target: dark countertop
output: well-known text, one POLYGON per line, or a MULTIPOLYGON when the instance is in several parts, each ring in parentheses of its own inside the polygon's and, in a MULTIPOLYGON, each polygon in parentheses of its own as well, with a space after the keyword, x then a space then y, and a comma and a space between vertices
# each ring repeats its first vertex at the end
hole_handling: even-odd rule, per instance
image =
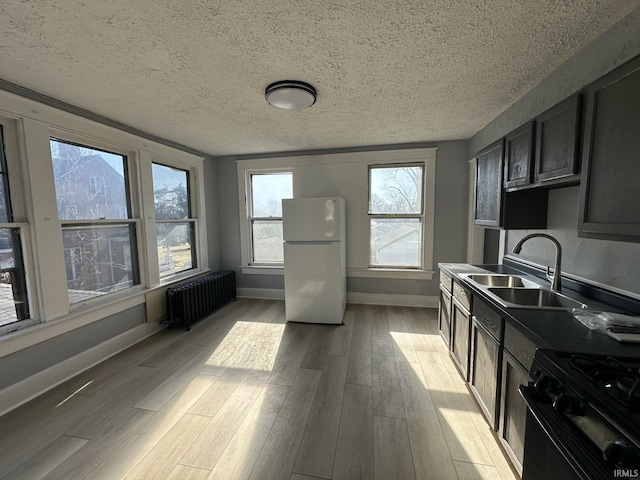
MULTIPOLYGON (((579 353, 595 353, 619 356, 629 356, 640 357, 640 343, 627 343, 619 342, 598 331, 593 331, 584 326, 567 310, 549 310, 513 308, 507 308, 494 301, 486 292, 460 274, 471 273, 499 273, 520 275, 539 284, 548 286, 550 282, 507 265, 474 265, 455 263, 440 263, 439 268, 464 286, 501 315, 539 347, 579 353)), ((562 293, 568 297, 584 302, 591 309, 603 311, 622 311, 618 307, 593 300, 564 287, 562 293)))

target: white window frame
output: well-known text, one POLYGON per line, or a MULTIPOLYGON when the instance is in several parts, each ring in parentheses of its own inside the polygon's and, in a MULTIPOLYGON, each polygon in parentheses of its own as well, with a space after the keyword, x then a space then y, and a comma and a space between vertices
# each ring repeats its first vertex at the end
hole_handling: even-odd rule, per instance
MULTIPOLYGON (((11 194, 15 226, 20 228, 31 318, 0 328, 1 357, 46 340, 146 303, 149 311, 157 312, 160 299, 157 293, 160 286, 157 274, 152 271, 157 254, 155 247, 155 229, 153 199, 150 171, 152 157, 165 165, 191 169, 192 175, 192 216, 197 217, 198 269, 189 271, 184 277, 172 279, 173 282, 200 274, 208 268, 204 187, 204 157, 146 139, 125 131, 4 91, 0 90, 0 121, 5 129, 5 147, 11 184, 11 194), (53 137, 128 155, 130 208, 138 232, 135 247, 138 253, 140 285, 74 305, 72 309, 67 300, 67 283, 60 278, 66 278, 60 222, 58 216, 53 169, 47 162, 51 155, 49 141, 53 137)), ((155 323, 156 318, 148 315, 147 320, 155 323)))
POLYGON ((409 163, 399 163, 369 164, 367 171, 367 198, 368 234, 369 238, 368 245, 369 250, 368 259, 368 269, 416 270, 424 270, 424 255, 425 249, 424 245, 425 235, 425 203, 426 166, 425 162, 411 162, 409 163), (419 213, 371 213, 370 209, 371 193, 371 174, 373 169, 383 169, 402 168, 404 167, 420 167, 422 171, 420 189, 420 199, 422 200, 419 213), (420 223, 419 248, 418 254, 419 258, 418 264, 414 266, 396 265, 373 265, 371 262, 371 219, 418 219, 420 223))
MULTIPOLYGON (((143 278, 140 271, 142 262, 140 252, 142 251, 139 239, 141 235, 139 202, 139 191, 136 187, 137 183, 136 152, 121 147, 110 143, 51 128, 49 140, 56 140, 73 144, 81 147, 92 148, 123 156, 126 176, 125 183, 125 193, 130 211, 128 218, 124 219, 109 218, 111 219, 69 220, 59 219, 61 233, 67 228, 79 227, 127 225, 133 232, 133 238, 130 244, 132 248, 132 260, 138 265, 137 282, 131 286, 126 288, 72 303, 69 298, 67 289, 67 296, 70 311, 82 309, 108 301, 105 297, 110 297, 120 298, 128 292, 139 292, 143 287, 143 278)), ((102 196, 102 192, 106 195, 106 184, 103 176, 90 176, 96 179, 95 183, 98 188, 96 195, 102 196), (103 192, 102 185, 105 187, 103 192)), ((53 158, 49 160, 53 165, 53 158)))
POLYGON ((198 254, 200 244, 198 232, 198 219, 194 215, 194 196, 191 191, 194 189, 193 180, 195 173, 191 168, 173 164, 154 159, 151 166, 155 165, 154 164, 183 171, 187 173, 187 179, 188 211, 189 213, 188 218, 180 219, 168 219, 158 220, 155 215, 155 200, 154 203, 154 213, 153 218, 155 221, 156 233, 154 237, 156 240, 156 253, 157 255, 157 225, 171 223, 185 223, 190 224, 193 233, 192 242, 192 257, 194 265, 189 269, 185 270, 160 278, 159 265, 159 258, 156 256, 156 265, 158 269, 158 281, 163 284, 174 282, 177 278, 179 279, 192 276, 194 271, 200 271, 199 255, 198 254))
POLYGON ((22 257, 25 273, 25 280, 29 317, 9 324, 0 326, 0 336, 6 333, 18 330, 34 324, 38 315, 38 306, 33 297, 34 288, 33 277, 33 263, 29 245, 30 245, 29 224, 27 220, 27 212, 24 199, 24 189, 21 172, 21 160, 18 137, 18 122, 13 118, 0 115, 0 124, 2 128, 0 139, 4 144, 4 152, 7 171, 7 178, 9 186, 9 198, 13 220, 6 223, 0 223, 0 228, 16 229, 19 231, 22 257))
MULTIPOLYGON (((294 173, 292 168, 281 168, 277 167, 261 169, 259 168, 243 168, 239 162, 238 167, 239 212, 241 226, 240 230, 241 242, 241 263, 242 273, 249 274, 269 274, 282 275, 284 270, 284 263, 254 263, 253 254, 252 225, 253 220, 264 218, 262 217, 252 217, 252 188, 251 179, 252 175, 258 175, 281 174, 286 173, 291 174, 292 186, 294 182, 294 173)), ((282 217, 265 217, 265 219, 272 220, 282 219, 282 217)))
POLYGON ((250 265, 249 244, 250 234, 247 211, 247 173, 291 171, 293 176, 293 198, 316 196, 341 196, 345 199, 346 207, 347 277, 388 278, 430 280, 434 276, 433 261, 435 209, 436 147, 415 149, 385 150, 237 160, 238 201, 240 222, 241 266, 242 274, 283 275, 284 269, 280 267, 266 267, 250 265), (425 167, 424 173, 425 177, 423 199, 424 205, 422 269, 369 267, 368 172, 369 165, 405 164, 424 163, 425 167), (318 183, 316 173, 327 180, 325 184, 318 183))

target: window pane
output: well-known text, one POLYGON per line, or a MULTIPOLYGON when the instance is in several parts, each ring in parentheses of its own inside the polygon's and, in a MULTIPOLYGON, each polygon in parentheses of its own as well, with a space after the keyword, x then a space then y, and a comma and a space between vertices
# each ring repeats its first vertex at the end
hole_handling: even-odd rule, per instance
POLYGON ((7 196, 5 192, 4 179, 5 174, 0 174, 0 223, 7 223, 10 221, 9 217, 8 200, 7 196))
POLYGON ((176 274, 196 267, 194 241, 194 226, 192 222, 187 222, 183 223, 158 223, 156 227, 157 229, 157 243, 160 279, 164 279, 176 274))
POLYGON ((369 202, 369 214, 417 214, 422 213, 422 192, 423 166, 399 166, 397 167, 374 167, 370 169, 369 202))
POLYGON ((137 267, 135 257, 131 255, 135 250, 135 231, 133 225, 117 225, 99 226, 94 225, 85 227, 76 226, 72 227, 64 227, 62 231, 69 300, 72 304, 102 295, 131 287, 139 283, 137 267))
POLYGON ((254 263, 283 263, 284 259, 283 248, 283 229, 281 220, 255 220, 252 225, 252 229, 254 253, 254 263))
POLYGON ((251 176, 252 194, 252 217, 282 217, 281 199, 292 198, 292 173, 279 173, 277 174, 255 174, 251 176))
POLYGON ((190 214, 188 188, 188 172, 186 171, 157 164, 153 164, 152 168, 155 208, 157 220, 177 219, 188 219, 190 214))
POLYGON ((385 219, 376 218, 370 220, 371 239, 370 248, 371 255, 369 263, 373 266, 421 267, 420 253, 421 233, 421 224, 420 219, 413 218, 385 219))
POLYGON ((12 323, 29 317, 28 303, 26 293, 26 286, 24 270, 22 259, 20 237, 19 229, 14 229, 4 228, 0 230, 0 326, 12 323))
POLYGON ((119 219, 128 218, 128 200, 125 175, 125 156, 51 139, 50 146, 53 165, 59 220, 70 220, 119 219))

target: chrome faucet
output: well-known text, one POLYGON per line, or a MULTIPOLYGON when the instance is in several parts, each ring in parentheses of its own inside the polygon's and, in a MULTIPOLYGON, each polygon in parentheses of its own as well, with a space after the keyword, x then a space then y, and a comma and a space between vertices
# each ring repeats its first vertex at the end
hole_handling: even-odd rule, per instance
POLYGON ((548 265, 546 275, 548 280, 552 282, 551 289, 554 291, 561 291, 561 261, 562 249, 560 244, 557 239, 547 234, 539 233, 534 233, 525 236, 514 246, 512 252, 518 254, 520 253, 523 245, 529 239, 536 237, 546 238, 554 244, 556 251, 554 273, 552 276, 548 265))

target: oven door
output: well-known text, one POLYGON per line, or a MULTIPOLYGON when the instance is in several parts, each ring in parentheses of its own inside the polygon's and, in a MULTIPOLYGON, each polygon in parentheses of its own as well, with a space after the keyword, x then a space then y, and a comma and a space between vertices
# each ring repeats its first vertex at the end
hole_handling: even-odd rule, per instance
POLYGON ((547 480, 552 479, 575 480, 595 480, 604 479, 611 480, 616 474, 614 467, 608 465, 603 458, 601 450, 587 437, 565 416, 554 409, 548 399, 535 390, 533 386, 520 386, 520 392, 528 406, 526 426, 522 480, 547 480))

